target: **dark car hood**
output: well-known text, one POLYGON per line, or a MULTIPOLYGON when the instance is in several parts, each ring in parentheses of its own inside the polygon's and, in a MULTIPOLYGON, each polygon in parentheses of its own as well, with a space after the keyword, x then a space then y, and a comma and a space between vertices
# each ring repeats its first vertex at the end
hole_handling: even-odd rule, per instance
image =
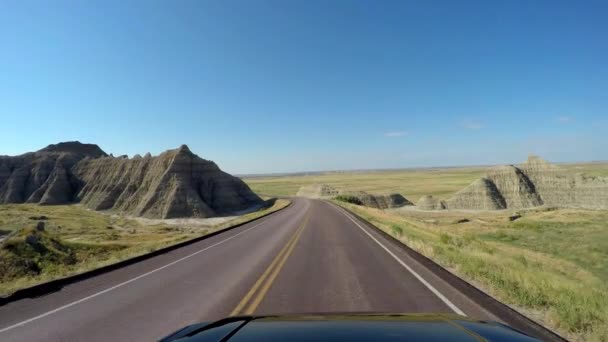
POLYGON ((449 315, 407 314, 324 314, 318 315, 247 316, 232 317, 211 323, 202 323, 189 326, 161 340, 162 342, 175 341, 191 342, 196 341, 282 341, 287 340, 291 342, 324 340, 331 341, 341 340, 350 341, 511 341, 539 341, 501 323, 471 320, 461 316, 449 315))

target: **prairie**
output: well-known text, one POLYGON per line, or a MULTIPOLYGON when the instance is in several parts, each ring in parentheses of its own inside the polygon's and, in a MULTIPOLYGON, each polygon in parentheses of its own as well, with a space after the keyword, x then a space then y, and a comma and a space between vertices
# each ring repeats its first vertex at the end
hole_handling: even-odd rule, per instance
POLYGON ((254 219, 267 213, 278 210, 289 204, 289 200, 267 200, 267 207, 261 210, 221 220, 188 220, 184 222, 168 220, 145 220, 88 210, 80 205, 42 206, 31 204, 0 205, 0 287, 0 295, 7 295, 21 288, 101 267, 156 250, 183 241, 208 234, 221 229, 254 219))
POLYGON ((275 176, 242 178, 257 194, 277 196, 295 196, 300 187, 317 183, 321 183, 331 185, 339 189, 346 189, 356 191, 379 192, 396 192, 400 193, 410 200, 415 201, 423 195, 433 195, 440 198, 445 198, 467 185, 484 174, 486 168, 454 168, 450 169, 400 170, 348 172, 329 172, 317 174, 292 176, 275 176))
POLYGON ((608 271, 608 211, 544 208, 514 211, 503 210, 491 212, 459 211, 423 211, 404 208, 385 210, 374 209, 338 201, 333 202, 351 210, 409 246, 494 296, 573 340, 584 341, 608 341, 608 271), (518 216, 522 216, 513 221, 509 220, 518 216))
MULTIPOLYGON (((595 210, 540 208, 521 210, 475 211, 467 210, 422 211, 410 207, 382 210, 335 200, 337 204, 354 212, 404 243, 505 303, 515 308, 572 340, 581 341, 608 341, 608 234, 608 210, 595 210)), ((271 195, 295 195, 300 186, 316 183, 329 184, 339 189, 367 191, 371 193, 398 192, 414 203, 424 194, 446 199, 485 173, 486 167, 415 170, 367 171, 275 177, 253 177, 244 179, 254 191, 271 195)), ((608 163, 560 164, 570 173, 582 173, 594 176, 608 176, 608 163)))
MULTIPOLYGON (((372 193, 379 192, 396 192, 400 193, 414 203, 423 195, 432 195, 440 199, 446 199, 459 190, 485 174, 487 167, 483 167, 465 167, 414 169, 362 171, 340 171, 313 173, 306 175, 265 176, 247 177, 242 178, 256 193, 268 196, 295 196, 300 187, 317 183, 327 184, 340 189, 346 189, 356 191, 364 191, 372 193)), ((586 163, 582 164, 561 164, 560 166, 572 173, 582 173, 594 176, 608 176, 608 163, 586 163)))

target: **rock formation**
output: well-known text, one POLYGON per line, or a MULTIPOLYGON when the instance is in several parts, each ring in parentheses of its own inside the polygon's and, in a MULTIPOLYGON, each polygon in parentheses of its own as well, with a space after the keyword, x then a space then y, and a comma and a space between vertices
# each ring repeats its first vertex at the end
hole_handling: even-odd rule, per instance
POLYGON ((542 204, 539 194, 536 191, 534 184, 524 172, 517 167, 510 165, 506 166, 501 166, 490 168, 487 173, 486 178, 492 182, 499 191, 501 196, 503 197, 508 208, 522 208, 538 206, 542 204))
POLYGON ((489 169, 486 176, 474 182, 467 187, 461 190, 452 197, 446 201, 447 208, 456 209, 491 209, 524 208, 538 206, 542 204, 542 200, 537 192, 534 184, 524 172, 520 168, 510 165, 493 167, 489 169))
POLYGON ((374 208, 381 209, 388 209, 401 207, 409 205, 413 205, 412 203, 400 194, 396 193, 382 194, 370 194, 366 192, 360 191, 351 192, 349 191, 340 191, 340 195, 351 196, 357 198, 362 205, 374 208))
POLYGON ((374 194, 375 199, 378 204, 378 208, 382 209, 391 208, 396 208, 406 206, 413 206, 413 203, 400 194, 398 193, 389 193, 387 194, 374 194))
POLYGON ((342 195, 352 197, 357 200, 357 202, 369 207, 381 209, 387 209, 400 207, 413 204, 400 194, 396 193, 378 194, 372 194, 361 191, 349 191, 339 190, 327 184, 314 184, 301 187, 297 193, 297 196, 313 198, 325 198, 327 199, 342 195))
POLYGON ((420 198, 416 204, 416 208, 424 210, 435 210, 446 209, 446 203, 443 201, 437 199, 429 195, 420 198))
POLYGON ((530 156, 528 160, 518 167, 512 165, 495 167, 490 169, 485 177, 476 181, 446 201, 447 207, 451 209, 485 209, 528 208, 543 205, 559 207, 566 207, 600 209, 608 209, 608 178, 598 177, 588 177, 580 174, 570 175, 557 166, 550 164, 536 156, 530 156))
POLYGON ((532 155, 526 162, 521 165, 522 170, 535 185, 537 191, 540 195, 544 204, 549 206, 597 209, 608 209, 608 178, 588 176, 581 174, 570 175, 557 166, 548 163, 540 158, 532 155))
POLYGON ((446 207, 451 208, 462 208, 490 210, 503 209, 507 208, 505 199, 498 190, 494 182, 487 178, 481 178, 472 183, 471 185, 461 190, 448 200, 446 202, 446 207))
POLYGON ((132 159, 122 156, 117 158, 109 156, 96 145, 68 142, 50 146, 39 151, 14 157, 0 157, 0 203, 17 203, 62 204, 78 202, 94 210, 104 210, 113 209, 133 215, 154 218, 197 217, 210 217, 238 212, 262 203, 261 199, 251 191, 243 181, 220 170, 216 164, 196 156, 184 144, 178 149, 167 151, 154 158, 148 154, 143 158, 138 156, 132 159))
POLYGON ((83 144, 76 142, 68 142, 55 145, 50 145, 43 149, 36 152, 28 153, 14 157, 0 156, 0 203, 26 203, 57 204, 70 202, 75 192, 73 175, 70 170, 76 163, 85 158, 97 158, 107 156, 97 145, 83 144))

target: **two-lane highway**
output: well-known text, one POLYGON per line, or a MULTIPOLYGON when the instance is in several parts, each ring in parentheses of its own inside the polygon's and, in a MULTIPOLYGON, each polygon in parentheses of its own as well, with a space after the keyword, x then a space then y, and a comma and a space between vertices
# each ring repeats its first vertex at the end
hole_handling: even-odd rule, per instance
POLYGON ((65 287, 59 291, 37 298, 19 300, 0 307, 0 341, 148 341, 155 340, 191 323, 242 314, 333 312, 436 312, 462 314, 484 319, 497 319, 412 259, 395 244, 342 209, 330 203, 318 200, 294 199, 294 203, 288 208, 230 231, 156 257, 89 279, 65 287))

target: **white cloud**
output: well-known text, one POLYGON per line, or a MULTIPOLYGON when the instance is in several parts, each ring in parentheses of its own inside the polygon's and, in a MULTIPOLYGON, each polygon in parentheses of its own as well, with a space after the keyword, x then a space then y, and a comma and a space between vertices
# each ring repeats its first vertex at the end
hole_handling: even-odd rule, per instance
POLYGON ((408 135, 408 132, 404 131, 391 131, 384 133, 385 138, 386 137, 402 137, 408 135))
POLYGON ((561 116, 556 118, 556 121, 560 123, 568 123, 573 121, 575 120, 571 117, 567 116, 561 116))
POLYGON ((483 128, 485 126, 479 122, 467 120, 468 121, 464 121, 461 125, 463 128, 468 129, 475 130, 483 128))

